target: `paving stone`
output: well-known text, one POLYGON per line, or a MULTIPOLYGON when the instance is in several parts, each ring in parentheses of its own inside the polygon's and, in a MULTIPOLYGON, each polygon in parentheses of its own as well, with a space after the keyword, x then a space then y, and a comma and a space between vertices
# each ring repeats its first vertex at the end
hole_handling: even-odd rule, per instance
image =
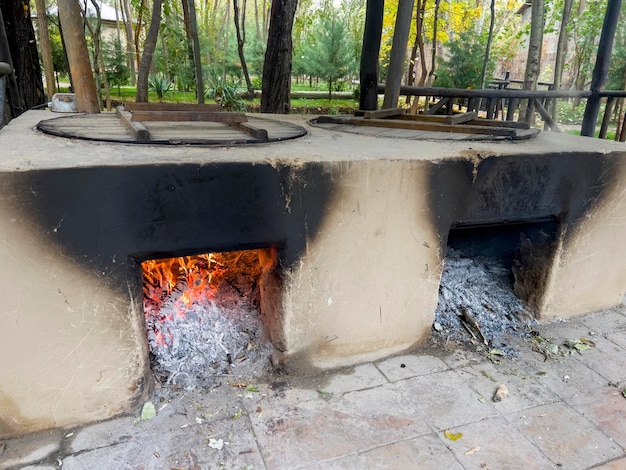
POLYGON ((615 460, 611 462, 601 465, 592 468, 595 470, 622 470, 626 469, 626 458, 622 458, 624 459, 615 460))
POLYGON ((378 368, 385 376, 389 381, 393 382, 412 377, 425 375, 436 372, 440 372, 448 369, 447 364, 440 359, 429 355, 404 355, 391 358, 380 362, 376 364, 378 368))
POLYGON ((448 448, 433 434, 427 435, 374 449, 363 454, 368 467, 359 467, 361 468, 395 470, 417 469, 422 470, 461 470, 462 468, 448 448))
POLYGON ((604 387, 607 383, 606 379, 595 372, 582 363, 571 356, 566 356, 546 361, 542 360, 536 360, 528 361, 519 367, 534 379, 538 383, 548 388, 560 398, 563 399, 577 394, 604 387))
POLYGON ((335 412, 323 398, 319 398, 288 407, 278 407, 265 409, 262 413, 249 415, 261 452, 266 463, 272 470, 301 468, 322 461, 328 460, 353 453, 355 446, 335 412))
POLYGON ((546 469, 551 468, 552 464, 548 458, 523 436, 517 428, 502 417, 465 425, 449 430, 453 433, 462 433, 462 437, 456 441, 449 440, 441 432, 439 436, 441 440, 445 442, 465 469, 504 469, 511 470, 546 469))
POLYGON ((498 416, 498 412, 489 401, 482 403, 480 395, 469 387, 467 383, 455 371, 445 371, 395 383, 406 395, 407 403, 413 404, 428 423, 432 425, 434 430, 438 431, 487 418, 498 416))
POLYGON ((506 416, 507 420, 519 428, 526 438, 532 442, 556 465, 565 469, 582 469, 623 456, 624 451, 595 427, 592 422, 582 416, 564 403, 559 403, 543 405, 506 416))
POLYGON ((336 395, 351 391, 359 390, 378 386, 388 382, 374 364, 366 364, 355 366, 352 372, 345 374, 340 372, 333 375, 323 389, 325 391, 336 395))
POLYGON ((369 449, 411 437, 416 437, 431 432, 428 425, 417 411, 416 407, 407 401, 404 395, 393 385, 389 384, 382 387, 345 393, 339 400, 330 399, 328 403, 358 451, 369 449))
POLYGON ((350 455, 329 461, 319 463, 312 467, 318 470, 345 470, 366 469, 367 467, 366 459, 361 455, 352 454, 354 455, 350 455))
POLYGON ((4 444, 0 462, 0 469, 4 470, 11 467, 24 466, 42 461, 60 450, 62 436, 63 432, 60 429, 47 432, 39 433, 16 439, 0 441, 0 444, 4 444))
POLYGON ((585 351, 581 354, 575 354, 571 356, 596 372, 603 377, 609 382, 617 383, 626 380, 626 349, 621 347, 606 339, 603 338, 596 341, 596 347, 590 349, 585 351))
POLYGON ((543 385, 537 383, 531 376, 520 374, 518 370, 504 364, 498 365, 491 363, 485 363, 480 365, 468 367, 459 370, 458 374, 469 383, 472 388, 488 401, 492 401, 495 408, 504 414, 547 403, 557 401, 558 397, 543 385), (498 402, 493 402, 493 396, 500 385, 506 385, 509 395, 498 402))
POLYGON ((591 391, 587 393, 574 396, 568 399, 567 402, 582 415, 588 418, 603 432, 626 450, 626 399, 620 390, 616 387, 609 386, 598 390, 591 391))
POLYGON ((626 329, 626 308, 623 307, 599 312, 595 312, 591 314, 581 316, 580 321, 587 326, 594 332, 599 335, 616 332, 614 331, 626 329))
POLYGON ((210 426, 205 424, 182 428, 157 426, 149 432, 140 433, 131 440, 85 451, 64 458, 62 469, 69 470, 105 468, 101 462, 107 462, 106 468, 124 469, 151 468, 233 468, 235 463, 239 466, 253 465, 255 469, 265 468, 264 464, 253 437, 248 428, 245 418, 237 420, 231 419, 212 422, 210 426), (222 449, 210 447, 211 438, 215 439, 214 446, 221 439, 222 449))
POLYGON ((626 349, 626 331, 621 331, 619 332, 611 333, 607 335, 607 339, 621 347, 625 349, 626 349))

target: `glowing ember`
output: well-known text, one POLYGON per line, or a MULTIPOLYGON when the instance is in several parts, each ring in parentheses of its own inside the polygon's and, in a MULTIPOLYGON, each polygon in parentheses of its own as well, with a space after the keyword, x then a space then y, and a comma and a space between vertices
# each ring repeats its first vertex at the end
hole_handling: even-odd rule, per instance
POLYGON ((264 348, 259 346, 261 327, 258 310, 259 300, 258 281, 261 271, 257 249, 239 252, 204 254, 192 256, 145 261, 142 265, 144 277, 144 307, 148 341, 150 346, 153 371, 161 381, 190 388, 205 383, 212 375, 229 373, 237 365, 244 363, 264 348))

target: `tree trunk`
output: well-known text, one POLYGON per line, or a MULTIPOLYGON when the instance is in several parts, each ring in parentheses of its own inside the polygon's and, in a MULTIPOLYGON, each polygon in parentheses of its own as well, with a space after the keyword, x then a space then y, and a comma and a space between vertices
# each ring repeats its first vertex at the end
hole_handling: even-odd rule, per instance
POLYGON ((120 0, 120 4, 123 5, 124 21, 124 25, 126 37, 126 45, 128 57, 128 62, 131 72, 131 84, 136 85, 136 59, 133 33, 132 26, 132 18, 129 0, 120 0))
POLYGON ((35 36, 28 4, 18 0, 0 1, 0 9, 6 37, 5 51, 1 55, 8 55, 7 60, 0 59, 12 65, 15 73, 9 76, 7 93, 8 103, 14 118, 32 107, 46 102, 43 86, 35 36))
POLYGON ((413 8, 414 0, 399 0, 395 26, 390 55, 390 60, 386 82, 384 98, 383 104, 383 108, 393 108, 397 107, 406 53, 413 8))
MULTIPOLYGON (((143 19, 144 5, 145 0, 140 0, 140 4, 138 10, 138 16, 134 32, 134 36, 135 56, 137 64, 138 74, 141 67, 141 54, 139 48, 139 40, 143 23, 143 19)), ((155 46, 156 48, 156 41, 155 46)))
POLYGON ((481 89, 485 89, 487 71, 489 60, 494 28, 495 20, 495 0, 491 0, 490 7, 490 22, 486 47, 483 63, 481 75, 481 89))
POLYGON ((191 58, 192 62, 194 65, 194 74, 196 82, 196 98, 198 104, 204 104, 204 92, 203 77, 200 50, 198 35, 197 20, 194 0, 182 0, 187 35, 190 42, 192 51, 191 58))
POLYGON ((254 89, 251 83, 244 52, 245 36, 245 11, 246 5, 245 0, 243 0, 243 12, 240 19, 240 13, 238 4, 238 0, 233 0, 233 9, 237 40, 238 54, 241 62, 242 70, 246 84, 248 96, 252 99, 254 96, 254 89))
POLYGON ((150 70, 152 64, 152 60, 158 38, 161 17, 161 13, 163 0, 154 0, 153 8, 150 26, 148 31, 140 64, 137 82, 136 102, 148 102, 148 82, 150 70))
POLYGON ((290 108, 290 93, 292 62, 292 29, 298 0, 273 0, 271 7, 271 18, 269 28, 267 45, 263 70, 262 83, 261 112, 268 113, 287 114, 290 108))
POLYGON ((93 76, 85 37, 83 20, 80 7, 77 0, 57 0, 60 21, 62 25, 66 48, 74 89, 78 111, 90 114, 99 113, 100 109, 93 76))
MULTIPOLYGON (((567 52, 567 43, 569 38, 567 30, 573 2, 573 0, 564 0, 563 14, 562 15, 556 53, 553 86, 553 90, 559 90, 561 86, 564 63, 567 52)), ((558 100, 555 98, 552 103, 551 113, 553 120, 557 120, 558 111, 557 107, 558 100)))
POLYGON ((378 105, 378 95, 377 91, 378 83, 378 69, 384 10, 384 0, 367 0, 365 24, 363 36, 363 42, 360 66, 360 93, 359 108, 362 110, 376 110, 378 105))
MULTIPOLYGON (((540 68, 545 12, 545 5, 544 0, 533 0, 531 8, 531 27, 529 40, 526 66, 523 87, 526 90, 532 90, 536 89, 540 68)), ((520 107, 520 116, 524 113, 526 122, 530 122, 534 115, 534 107, 530 101, 524 110, 520 107)))
POLYGON ((581 128, 581 136, 593 136, 595 131, 596 122, 599 112, 600 103, 601 99, 598 93, 603 89, 607 81, 612 49, 618 20, 621 8, 622 0, 608 0, 596 60, 592 76, 592 80, 590 88, 592 95, 588 98, 581 128))
POLYGON ((48 28, 48 20, 45 2, 45 0, 36 0, 38 30, 39 34, 39 43, 44 69, 46 80, 46 87, 49 101, 55 93, 55 83, 54 70, 50 38, 48 28))
MULTIPOLYGON (((87 6, 85 3, 85 22, 90 32, 92 38, 94 49, 94 64, 96 75, 102 77, 102 81, 104 86, 105 92, 106 108, 109 112, 111 109, 111 100, 109 84, 101 46, 101 17, 100 8, 96 0, 90 0, 96 11, 96 27, 94 29, 90 22, 86 17, 87 6)), ((99 104, 102 102, 101 97, 99 92, 99 104)), ((98 85, 98 92, 100 91, 100 87, 98 85)))
MULTIPOLYGON (((415 77, 415 86, 423 87, 426 81, 427 75, 427 66, 424 47, 423 32, 423 22, 427 0, 417 0, 416 23, 416 43, 419 51, 420 75, 419 80, 416 72, 415 77)), ((415 114, 418 112, 419 102, 419 97, 415 95, 411 107, 411 113, 415 114)))
POLYGON ((431 60, 431 69, 428 76, 428 86, 432 86, 435 79, 436 62, 437 42, 438 20, 438 15, 440 3, 440 0, 435 0, 433 35, 432 47, 431 60))

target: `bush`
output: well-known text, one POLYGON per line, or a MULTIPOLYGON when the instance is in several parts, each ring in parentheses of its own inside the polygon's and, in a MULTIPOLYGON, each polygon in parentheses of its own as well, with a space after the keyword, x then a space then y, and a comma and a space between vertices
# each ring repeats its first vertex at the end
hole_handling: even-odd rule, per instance
POLYGON ((208 98, 213 100, 227 110, 236 111, 247 111, 247 106, 241 95, 247 91, 233 82, 219 76, 212 75, 208 80, 208 85, 205 91, 205 96, 208 98))
POLYGON ((164 96, 171 88, 174 82, 163 74, 164 73, 159 72, 159 73, 150 75, 148 81, 149 89, 156 93, 159 100, 162 101, 164 96))
MULTIPOLYGON (((439 59, 439 66, 434 86, 452 88, 475 89, 480 89, 481 85, 481 78, 484 56, 486 48, 486 37, 469 32, 462 32, 454 39, 450 40, 447 45, 448 49, 448 53, 446 57, 439 59)), ((495 61, 490 57, 487 69, 487 74, 486 81, 488 82, 495 68, 495 61)))

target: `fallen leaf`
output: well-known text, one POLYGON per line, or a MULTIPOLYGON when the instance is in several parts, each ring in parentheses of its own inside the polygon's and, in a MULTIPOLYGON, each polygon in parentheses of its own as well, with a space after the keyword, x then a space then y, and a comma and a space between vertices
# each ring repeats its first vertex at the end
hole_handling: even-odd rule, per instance
POLYGON ((433 328, 437 331, 442 331, 443 329, 442 325, 438 322, 435 321, 433 324, 433 328))
POLYGON ((224 443, 223 439, 213 439, 212 437, 209 441, 209 447, 219 450, 223 449, 224 443))
POLYGON ((236 387, 243 388, 247 387, 247 383, 243 381, 238 381, 228 384, 232 387, 236 387))
POLYGON ((589 346, 594 347, 596 346, 595 342, 586 338, 582 337, 580 339, 581 343, 585 344, 589 346))
POLYGON ((143 406, 140 418, 142 422, 143 421, 150 419, 156 416, 156 411, 155 406, 151 401, 147 401, 143 406))
POLYGON ((240 409, 232 418, 236 420, 248 414, 245 410, 240 409))
POLYGON ((466 452, 465 451, 465 455, 473 455, 479 451, 480 449, 480 447, 476 446, 478 447, 474 447, 466 452))
POLYGON ((485 402, 486 404, 486 398, 484 397, 480 397, 479 396, 478 401, 484 404, 485 402))
POLYGON ((502 399, 507 397, 509 393, 508 388, 505 384, 501 384, 498 388, 494 394, 493 399, 494 402, 500 402, 502 399))
POLYGON ((453 433, 449 430, 447 428, 444 432, 445 437, 450 440, 452 441, 456 441, 460 439, 463 435, 462 433, 453 433))
POLYGON ((580 353, 589 349, 591 349, 591 346, 588 345, 583 343, 575 343, 574 346, 575 349, 580 353))
POLYGON ((259 387, 255 385, 247 385, 244 390, 250 392, 259 392, 259 387))
POLYGON ((487 371, 485 370, 481 370, 481 374, 485 377, 489 379, 494 382, 497 382, 495 378, 487 371))

